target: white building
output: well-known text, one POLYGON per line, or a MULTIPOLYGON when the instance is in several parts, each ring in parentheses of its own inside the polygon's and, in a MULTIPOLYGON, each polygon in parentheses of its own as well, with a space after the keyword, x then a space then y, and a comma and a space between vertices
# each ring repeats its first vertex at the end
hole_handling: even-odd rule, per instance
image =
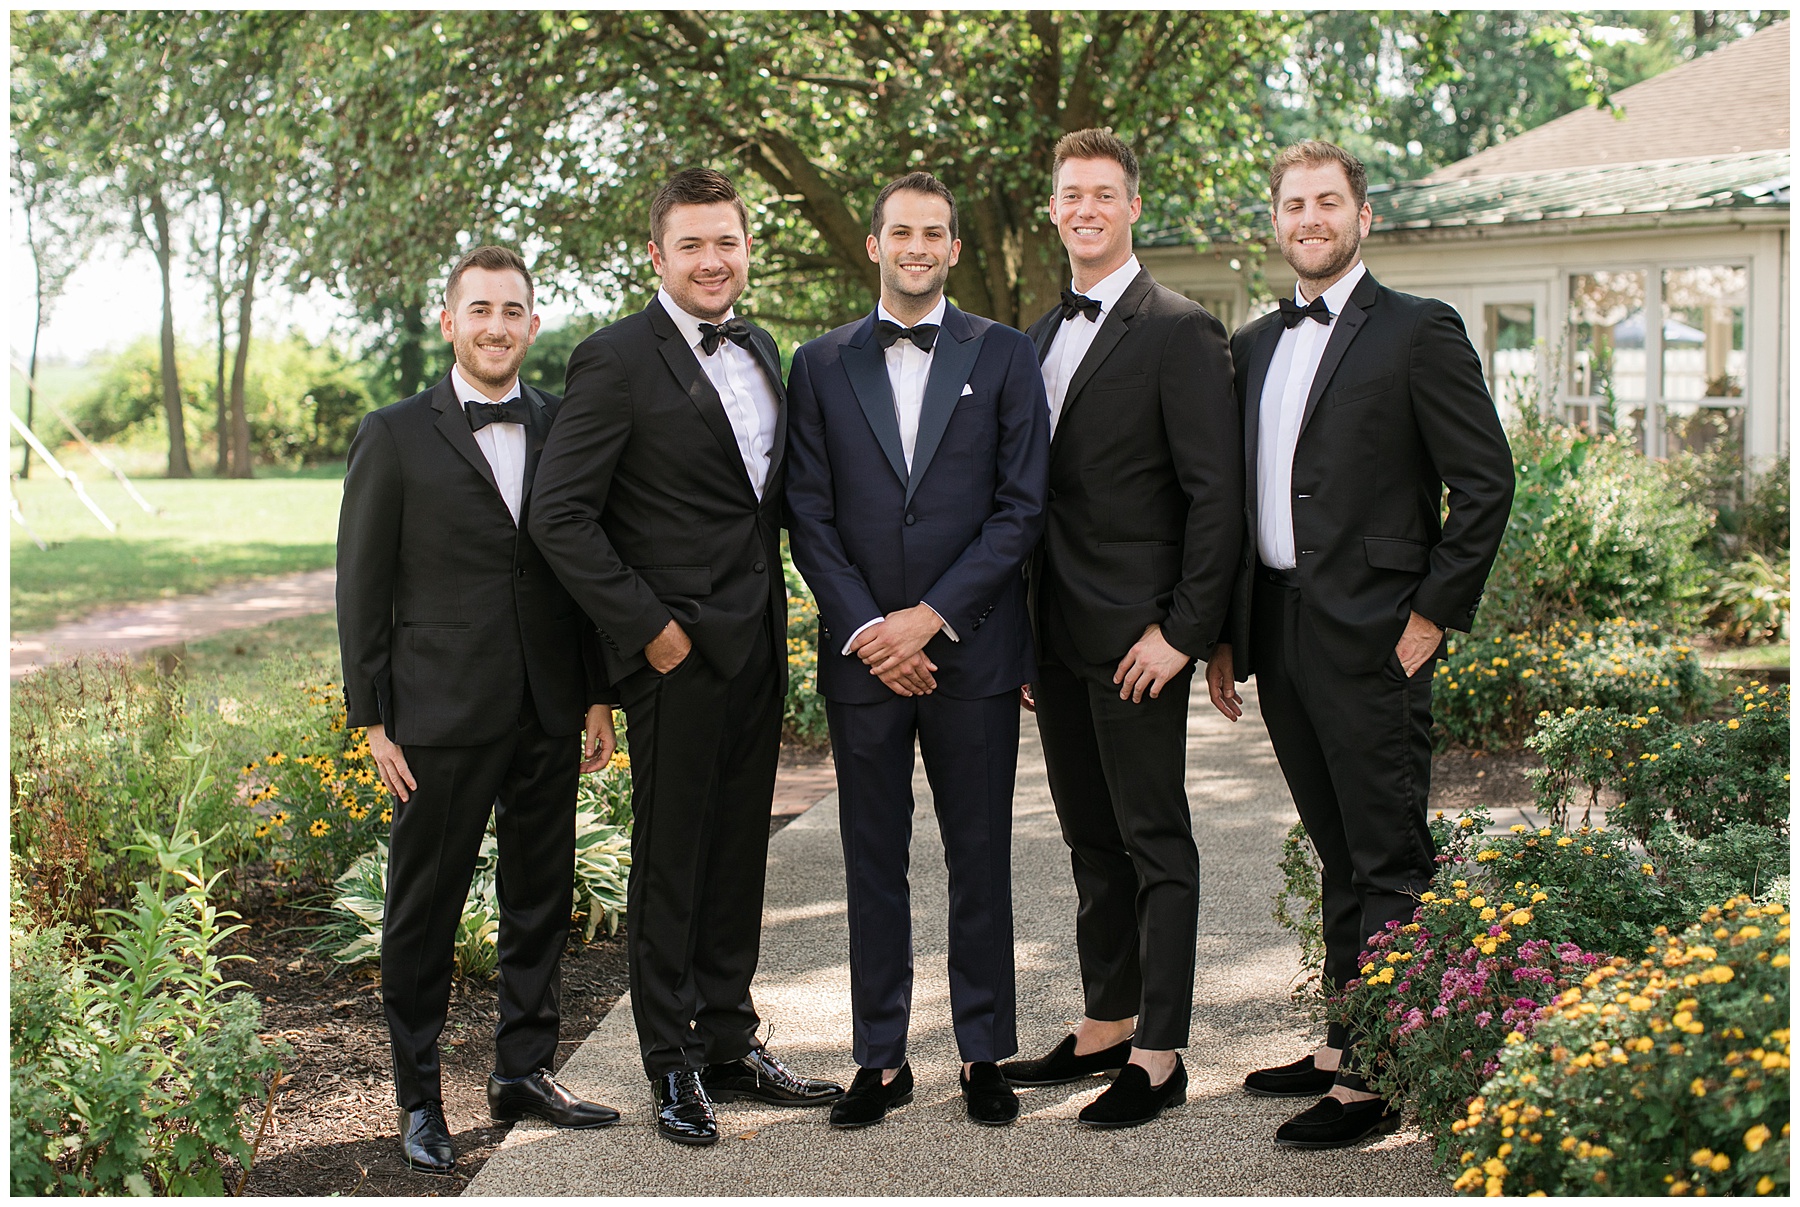
MULTIPOLYGON (((1389 287, 1443 299, 1458 308, 1484 362, 1498 405, 1514 410, 1540 382, 1539 402, 1586 426, 1615 423, 1652 456, 1729 441, 1758 469, 1786 451, 1789 443, 1789 22, 1783 22, 1614 95, 1621 117, 1596 109, 1578 110, 1412 183, 1371 191, 1375 223, 1363 251, 1372 272, 1389 287)), ((1242 250, 1151 245, 1138 253, 1161 281, 1207 304, 1231 327, 1253 315, 1242 250)), ((1271 255, 1269 281, 1284 282, 1283 265, 1271 255)))

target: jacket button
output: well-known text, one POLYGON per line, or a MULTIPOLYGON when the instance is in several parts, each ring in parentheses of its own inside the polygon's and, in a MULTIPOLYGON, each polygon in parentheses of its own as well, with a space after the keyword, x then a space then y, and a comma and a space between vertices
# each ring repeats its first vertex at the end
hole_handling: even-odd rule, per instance
POLYGON ((1048 501, 1053 502, 1057 499, 1057 492, 1053 489, 1049 489, 1047 492, 1047 497, 1048 501))
POLYGON ((526 577, 526 570, 524 567, 520 567, 517 572, 517 576, 522 579, 526 577))
POLYGON ((905 516, 904 522, 907 526, 911 526, 915 524, 915 515, 911 513, 907 513, 905 516))
POLYGON ((762 561, 758 561, 753 564, 753 572, 758 573, 763 573, 766 569, 766 564, 762 561))

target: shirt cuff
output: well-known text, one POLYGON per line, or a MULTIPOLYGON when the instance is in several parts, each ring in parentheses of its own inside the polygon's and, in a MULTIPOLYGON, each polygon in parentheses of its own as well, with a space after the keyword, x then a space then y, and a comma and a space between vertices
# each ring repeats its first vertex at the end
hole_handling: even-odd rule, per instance
POLYGON ((941 631, 953 642, 960 643, 960 638, 944 618, 928 603, 921 601, 939 620, 942 627, 941 631))
POLYGON ((879 616, 862 624, 852 632, 841 650, 841 654, 848 656, 851 652, 851 647, 862 632, 885 619, 885 616, 879 616))

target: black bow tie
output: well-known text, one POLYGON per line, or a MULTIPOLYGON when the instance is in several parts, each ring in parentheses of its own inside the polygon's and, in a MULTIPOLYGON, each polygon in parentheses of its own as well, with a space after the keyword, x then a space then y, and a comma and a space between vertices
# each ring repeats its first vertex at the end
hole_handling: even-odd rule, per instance
POLYGON ((1100 300, 1088 297, 1065 288, 1061 295, 1061 303, 1062 321, 1069 321, 1079 314, 1085 314, 1090 322, 1098 322, 1103 304, 1100 300))
POLYGON ((747 321, 739 317, 734 317, 718 325, 702 322, 698 324, 701 334, 700 346, 704 354, 709 355, 713 354, 719 346, 722 338, 747 348, 750 342, 751 328, 747 321))
POLYGON ((520 397, 506 402, 494 404, 469 401, 464 405, 471 431, 478 431, 492 423, 510 423, 525 424, 530 417, 529 405, 520 397))
POLYGON ((1321 294, 1304 307, 1297 304, 1292 298, 1284 297, 1277 300, 1284 328, 1292 329, 1308 316, 1323 325, 1329 325, 1333 317, 1321 294))
POLYGON ((896 341, 903 338, 909 340, 920 350, 928 353, 932 351, 939 329, 937 324, 922 324, 911 327, 903 327, 889 320, 882 319, 877 321, 875 329, 876 338, 884 350, 891 348, 896 341))

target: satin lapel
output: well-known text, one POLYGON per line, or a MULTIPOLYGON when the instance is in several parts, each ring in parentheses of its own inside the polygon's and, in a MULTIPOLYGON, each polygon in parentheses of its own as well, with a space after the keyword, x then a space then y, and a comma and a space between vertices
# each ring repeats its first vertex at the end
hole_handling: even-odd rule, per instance
POLYGON ((531 405, 531 422, 525 426, 527 442, 521 493, 521 528, 528 507, 536 471, 551 423, 547 408, 538 392, 534 388, 521 386, 521 394, 531 405))
POLYGON ((787 418, 787 402, 781 374, 779 353, 772 336, 760 328, 755 328, 751 348, 771 387, 776 403, 776 423, 770 454, 770 462, 764 483, 773 482, 785 453, 787 418))
POLYGON ((499 488, 491 467, 476 441, 462 406, 447 376, 434 389, 431 404, 439 413, 435 427, 477 471, 495 492, 495 498, 501 498, 499 488))
POLYGON ((1041 366, 1045 360, 1052 345, 1053 339, 1061 324, 1061 311, 1059 306, 1040 318, 1029 328, 1028 333, 1036 348, 1038 362, 1041 366))
MULTIPOLYGON (((1079 401, 1083 389, 1125 335, 1151 291, 1153 280, 1147 270, 1142 270, 1121 296, 1118 304, 1103 316, 1099 330, 1070 381, 1057 424, 1057 433, 1065 430, 1070 411, 1079 401)), ((1071 322, 1087 322, 1086 317, 1075 317, 1071 322)))
POLYGON ((1299 430, 1303 434, 1314 414, 1319 402, 1347 349, 1366 320, 1366 312, 1356 304, 1354 297, 1346 301, 1341 312, 1333 322, 1331 333, 1310 387, 1299 430))
POLYGON ((896 408, 883 351, 873 336, 873 319, 872 315, 842 351, 841 361, 860 406, 879 444, 900 481, 906 484, 908 476, 899 430, 896 408))
POLYGON ((974 335, 966 314, 952 306, 947 307, 939 338, 935 345, 922 401, 912 469, 905 498, 909 504, 938 447, 982 346, 982 339, 974 335), (945 341, 944 334, 953 337, 945 341))
POLYGON ((660 350, 663 358, 721 448, 735 471, 734 480, 755 497, 735 434, 718 393, 693 352, 676 329, 673 335, 663 340, 660 350))
POLYGON ((1261 400, 1269 372, 1282 334, 1285 329, 1279 321, 1269 321, 1259 335, 1251 352, 1244 407, 1244 425, 1246 466, 1251 475, 1247 480, 1254 484, 1254 473, 1257 463, 1261 400))

